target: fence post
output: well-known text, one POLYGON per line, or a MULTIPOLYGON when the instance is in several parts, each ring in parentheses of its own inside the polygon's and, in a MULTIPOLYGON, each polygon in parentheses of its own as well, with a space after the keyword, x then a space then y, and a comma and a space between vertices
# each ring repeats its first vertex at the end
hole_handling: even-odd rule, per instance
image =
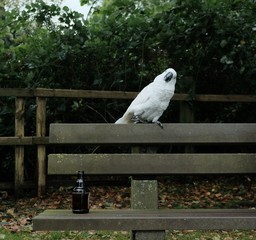
MULTIPOLYGON (((46 149, 45 145, 38 145, 37 148, 37 155, 38 179, 38 196, 41 196, 45 194, 46 180, 46 149)), ((37 137, 44 137, 46 133, 46 98, 38 97, 36 99, 37 110, 36 113, 36 133, 37 137)))
MULTIPOLYGON (((190 101, 189 102, 189 98, 188 101, 181 101, 180 104, 180 114, 179 119, 180 117, 180 123, 194 123, 195 121, 194 106, 194 102, 190 101)), ((186 77, 188 78, 184 78, 183 83, 181 89, 182 93, 189 93, 192 101, 195 94, 195 82, 193 78, 191 77, 186 77)), ((192 145, 188 144, 189 145, 186 145, 184 150, 186 154, 187 153, 191 153, 194 152, 194 148, 192 145)))
MULTIPOLYGON (((180 104, 180 122, 183 123, 191 123, 195 122, 194 109, 194 102, 188 100, 191 100, 189 99, 186 101, 181 101, 180 104)), ((181 92, 184 93, 189 94, 192 101, 195 94, 195 82, 193 78, 191 77, 187 77, 181 80, 181 92)))
MULTIPOLYGON (((16 196, 19 196, 23 190, 24 180, 24 146, 15 146, 15 172, 14 187, 14 191, 16 196)), ((25 102, 24 98, 17 97, 15 101, 15 106, 16 110, 15 111, 15 136, 18 137, 24 137, 24 122, 25 102)))

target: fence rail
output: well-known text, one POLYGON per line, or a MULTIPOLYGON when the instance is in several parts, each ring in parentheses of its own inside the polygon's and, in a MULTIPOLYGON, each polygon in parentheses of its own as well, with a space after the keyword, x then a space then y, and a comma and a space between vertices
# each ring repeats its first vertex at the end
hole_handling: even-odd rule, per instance
MULTIPOLYGON (((82 90, 60 89, 51 89, 39 88, 33 89, 11 88, 0 88, 0 97, 6 96, 21 97, 44 97, 51 98, 49 97, 78 98, 92 98, 105 99, 103 98, 110 99, 132 99, 139 93, 135 92, 115 91, 86 90, 82 90)), ((210 102, 256 102, 256 95, 228 95, 206 94, 198 94, 191 96, 190 94, 178 93, 173 96, 172 101, 187 101, 210 102)))
POLYGON ((42 144, 45 145, 49 144, 49 137, 39 137, 31 136, 29 137, 25 136, 23 137, 0 137, 0 145, 18 146, 21 145, 38 145, 42 144))
MULTIPOLYGON (((36 89, 8 88, 0 88, 0 97, 15 97, 15 136, 7 137, 4 136, 0 137, 0 146, 14 146, 15 150, 15 176, 14 183, 15 193, 19 194, 20 189, 25 185, 24 178, 24 147, 28 145, 33 145, 37 146, 37 155, 38 177, 37 181, 38 195, 43 195, 45 191, 46 181, 46 147, 49 143, 48 135, 46 137, 46 98, 73 98, 108 99, 132 99, 136 97, 137 92, 108 91, 88 90, 55 89, 36 88, 36 89), (24 126, 25 124, 24 117, 26 109, 25 108, 25 104, 26 98, 36 98, 36 103, 37 107, 36 112, 36 136, 25 136, 24 126)), ((192 95, 190 94, 178 93, 174 95, 172 100, 181 102, 180 107, 180 122, 193 122, 194 118, 193 111, 186 102, 194 101, 197 102, 244 102, 242 103, 256 102, 256 95, 229 95, 197 94, 192 95)))

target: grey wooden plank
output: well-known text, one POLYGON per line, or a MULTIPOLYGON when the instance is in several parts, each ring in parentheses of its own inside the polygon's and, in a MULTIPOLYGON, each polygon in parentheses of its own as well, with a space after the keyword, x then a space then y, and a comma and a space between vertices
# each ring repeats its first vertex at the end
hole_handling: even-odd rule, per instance
POLYGON ((50 143, 67 143, 102 144, 118 144, 135 143, 133 144, 148 143, 154 144, 161 143, 220 143, 256 143, 256 124, 195 124, 187 123, 183 124, 179 123, 173 124, 163 124, 163 130, 157 124, 50 124, 50 143))
POLYGON ((48 174, 74 174, 78 170, 84 170, 86 174, 90 175, 97 174, 95 175, 108 174, 112 175, 115 174, 122 175, 129 174, 127 175, 156 174, 213 174, 217 173, 221 174, 234 173, 256 173, 256 154, 245 154, 247 153, 240 154, 236 153, 234 154, 50 154, 48 160, 48 174))
POLYGON ((155 210, 131 210, 92 210, 87 214, 74 214, 69 210, 47 210, 37 216, 33 219, 33 226, 34 230, 39 231, 78 230, 78 231, 87 230, 180 230, 184 229, 203 230, 227 230, 234 229, 247 230, 256 228, 256 209, 183 209, 171 210, 167 209, 155 210))

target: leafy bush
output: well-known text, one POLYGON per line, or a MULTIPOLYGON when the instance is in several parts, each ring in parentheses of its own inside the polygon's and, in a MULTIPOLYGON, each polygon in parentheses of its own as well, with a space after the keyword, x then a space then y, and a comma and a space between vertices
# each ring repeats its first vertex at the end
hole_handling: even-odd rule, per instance
MULTIPOLYGON (((194 78, 196 93, 227 94, 256 94, 256 23, 255 16, 256 6, 254 0, 245 1, 241 0, 178 0, 174 1, 158 0, 104 0, 98 5, 93 5, 94 10, 86 20, 79 13, 40 0, 31 2, 22 12, 19 9, 0 11, 0 87, 5 88, 10 87, 35 88, 39 87, 52 88, 139 91, 146 85, 158 74, 168 67, 174 67, 178 73, 178 79, 176 92, 192 92, 185 75, 194 78)), ((47 122, 114 122, 124 111, 128 105, 128 101, 93 100, 81 99, 51 99, 47 105, 47 122)), ((247 114, 253 108, 252 104, 233 103, 229 104, 195 104, 191 101, 196 113, 196 121, 205 122, 255 122, 255 115, 247 114)), ((14 113, 14 99, 5 97, 0 100, 0 128, 2 136, 12 135, 14 124, 6 119, 14 113)), ((34 100, 28 100, 27 105, 26 120, 27 124, 25 133, 32 136, 35 132, 35 104, 34 100)), ((164 121, 171 121, 178 122, 178 105, 175 101, 166 113, 164 121)), ((98 1, 90 0, 85 0, 81 2, 93 4, 98 1)), ((3 158, 10 159, 6 149, 3 153, 3 158)))
POLYGON ((196 1, 184 0, 186 1, 177 1, 176 6, 167 13, 158 24, 159 32, 158 37, 162 44, 162 48, 166 47, 169 57, 175 60, 175 64, 180 73, 191 76, 196 80, 196 93, 218 93, 255 94, 256 58, 255 53, 256 33, 256 21, 254 16, 256 8, 254 1, 209 1, 204 0, 196 1))

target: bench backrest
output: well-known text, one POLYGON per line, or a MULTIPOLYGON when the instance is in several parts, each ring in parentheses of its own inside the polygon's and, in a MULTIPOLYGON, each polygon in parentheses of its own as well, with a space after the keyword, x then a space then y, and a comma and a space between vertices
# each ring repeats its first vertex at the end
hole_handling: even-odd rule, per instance
POLYGON ((50 124, 50 143, 63 144, 141 144, 165 144, 190 143, 194 144, 199 143, 256 143, 256 124, 222 124, 218 123, 214 124, 203 124, 191 123, 181 124, 163 124, 163 130, 156 124, 50 124))
MULTIPOLYGON (((50 154, 48 161, 48 174, 73 174, 78 170, 84 170, 87 175, 93 174, 100 175, 144 175, 179 174, 206 174, 247 173, 256 173, 256 156, 255 152, 249 153, 227 152, 213 153, 154 153, 150 154, 132 153, 119 154, 115 153, 69 154, 50 154)), ((176 144, 211 145, 227 144, 238 145, 238 144, 247 145, 256 143, 256 124, 193 124, 188 123, 184 124, 163 124, 163 130, 157 124, 130 124, 124 125, 120 124, 51 124, 50 129, 50 143, 55 144, 70 144, 109 145, 109 148, 114 145, 126 145, 139 146, 144 144, 146 146, 167 144, 172 145, 176 144)))

